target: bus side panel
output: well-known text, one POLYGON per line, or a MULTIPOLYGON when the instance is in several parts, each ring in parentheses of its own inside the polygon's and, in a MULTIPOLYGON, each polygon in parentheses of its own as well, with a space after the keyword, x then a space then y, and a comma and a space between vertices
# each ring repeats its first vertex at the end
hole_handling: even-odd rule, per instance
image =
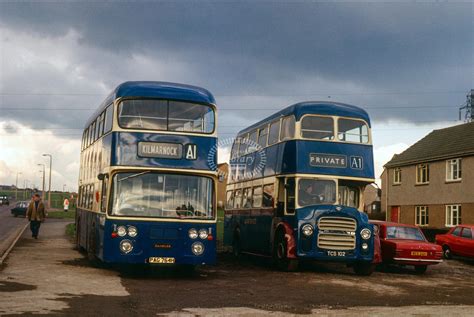
POLYGON ((224 246, 232 246, 233 240, 233 236, 235 228, 235 221, 234 217, 231 212, 225 211, 224 220, 224 229, 223 236, 224 234, 223 242, 224 246))
POLYGON ((255 231, 253 239, 256 245, 256 250, 258 253, 267 254, 271 252, 271 243, 273 216, 273 209, 267 208, 262 209, 258 209, 252 211, 255 215, 256 220, 255 231))

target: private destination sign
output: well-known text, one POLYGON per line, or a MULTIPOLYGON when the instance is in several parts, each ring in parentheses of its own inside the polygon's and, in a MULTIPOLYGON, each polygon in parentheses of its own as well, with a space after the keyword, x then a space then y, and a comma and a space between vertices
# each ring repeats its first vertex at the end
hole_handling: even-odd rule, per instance
POLYGON ((316 167, 320 167, 343 168, 348 168, 348 164, 351 169, 362 170, 363 168, 363 164, 364 162, 362 156, 349 156, 349 161, 346 155, 329 154, 317 153, 310 153, 310 165, 316 167))
POLYGON ((343 155, 328 154, 314 153, 310 153, 310 166, 323 167, 346 168, 347 166, 347 156, 343 155))
POLYGON ((142 157, 160 158, 181 159, 182 157, 182 144, 169 143, 145 142, 138 142, 138 155, 142 157))

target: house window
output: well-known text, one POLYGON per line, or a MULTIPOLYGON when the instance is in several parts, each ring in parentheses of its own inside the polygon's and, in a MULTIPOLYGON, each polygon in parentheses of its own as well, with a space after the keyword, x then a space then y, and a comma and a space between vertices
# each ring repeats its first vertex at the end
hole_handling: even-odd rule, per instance
POLYGON ((446 208, 446 226, 449 227, 455 226, 461 224, 461 205, 447 205, 446 208))
POLYGON ((401 177, 402 177, 401 173, 401 169, 400 168, 396 168, 394 169, 393 180, 393 184, 401 184, 401 177))
POLYGON ((429 216, 428 207, 426 206, 416 206, 415 209, 416 218, 415 220, 415 224, 419 226, 427 226, 429 223, 429 216))
POLYGON ((461 180, 461 159, 454 159, 450 160, 446 160, 446 180, 449 181, 456 181, 461 180))
POLYGON ((419 184, 425 184, 429 183, 429 164, 418 164, 416 170, 416 183, 419 184))

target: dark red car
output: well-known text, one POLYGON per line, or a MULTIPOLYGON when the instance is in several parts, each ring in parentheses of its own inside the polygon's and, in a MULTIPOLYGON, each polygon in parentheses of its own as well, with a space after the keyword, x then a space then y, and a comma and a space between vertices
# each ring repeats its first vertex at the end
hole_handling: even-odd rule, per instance
POLYGON ((442 262, 442 248, 436 244, 428 242, 422 231, 416 226, 404 224, 379 221, 370 221, 377 227, 380 243, 382 262, 384 264, 413 265, 417 273, 424 273, 427 269, 428 265, 434 265, 442 262))
POLYGON ((460 225, 450 229, 447 234, 435 235, 436 243, 442 247, 445 258, 449 259, 454 255, 466 257, 474 257, 474 241, 473 237, 474 229, 474 225, 460 225))

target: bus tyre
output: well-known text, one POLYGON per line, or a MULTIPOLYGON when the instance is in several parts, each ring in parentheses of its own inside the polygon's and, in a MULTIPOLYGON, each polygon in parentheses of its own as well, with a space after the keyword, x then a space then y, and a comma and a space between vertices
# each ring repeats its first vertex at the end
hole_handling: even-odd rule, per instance
POLYGON ((443 255, 445 259, 452 259, 452 254, 450 249, 449 246, 445 245, 443 247, 443 255))
POLYGON ((279 270, 288 272, 292 272, 298 269, 298 259, 289 259, 287 256, 287 251, 288 249, 286 240, 283 232, 281 230, 277 235, 275 239, 273 250, 273 260, 275 265, 279 270))
POLYGON ((363 263, 356 263, 353 268, 354 272, 358 275, 363 276, 370 276, 374 271, 376 266, 375 264, 362 262, 363 263))
POLYGON ((415 265, 415 270, 416 274, 424 274, 427 270, 427 265, 417 265, 416 267, 415 265))

